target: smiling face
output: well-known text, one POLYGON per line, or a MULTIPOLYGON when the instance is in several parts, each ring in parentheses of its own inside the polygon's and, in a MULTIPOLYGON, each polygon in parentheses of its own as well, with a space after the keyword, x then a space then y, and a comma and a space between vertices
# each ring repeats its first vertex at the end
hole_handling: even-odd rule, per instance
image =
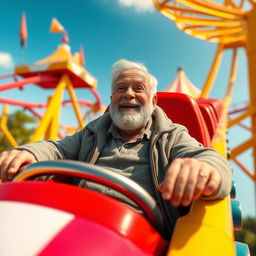
POLYGON ((127 131, 134 131, 145 126, 149 119, 151 115, 156 104, 156 97, 154 94, 152 97, 152 91, 149 82, 149 76, 143 71, 135 69, 130 69, 123 72, 117 79, 113 87, 111 99, 110 112, 111 117, 116 126, 121 129, 127 131))

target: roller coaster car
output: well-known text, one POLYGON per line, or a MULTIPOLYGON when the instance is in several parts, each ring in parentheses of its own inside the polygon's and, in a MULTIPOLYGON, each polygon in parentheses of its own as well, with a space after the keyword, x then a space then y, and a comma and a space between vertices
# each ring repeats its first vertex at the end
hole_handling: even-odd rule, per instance
MULTIPOLYGON (((235 255, 229 199, 220 200, 213 202, 197 200, 193 203, 189 215, 179 218, 170 244, 162 236, 164 228, 160 212, 156 203, 147 192, 131 180, 98 167, 75 161, 62 160, 41 162, 31 165, 23 172, 18 175, 13 182, 8 182, 0 185, 0 255, 8 256, 15 255, 65 255, 134 255, 138 256, 151 255, 191 255, 195 256, 216 255, 235 255), (34 181, 35 177, 48 174, 80 177, 109 186, 121 192, 135 202, 144 213, 141 215, 128 206, 114 199, 90 190, 52 181, 48 182, 34 181)), ((173 121, 187 126, 189 133, 208 148, 211 144, 211 140, 205 121, 195 100, 183 94, 177 93, 158 93, 158 105, 162 107, 173 121)))
POLYGON ((159 235, 163 230, 163 222, 158 207, 149 194, 129 179, 98 167, 76 161, 64 161, 48 161, 30 165, 25 172, 16 177, 15 182, 4 183, 0 187, 0 219, 1 255, 119 255, 163 255, 167 248, 167 242, 159 235), (123 203, 94 191, 65 184, 50 182, 30 181, 28 180, 44 174, 70 175, 87 179, 104 184, 117 190, 124 194, 136 203, 141 209, 145 216, 144 217, 123 203))

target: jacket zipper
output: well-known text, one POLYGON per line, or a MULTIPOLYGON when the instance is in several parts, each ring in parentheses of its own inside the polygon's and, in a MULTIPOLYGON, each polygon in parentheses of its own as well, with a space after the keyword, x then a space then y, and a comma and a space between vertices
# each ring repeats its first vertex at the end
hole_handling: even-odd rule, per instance
POLYGON ((152 143, 151 146, 150 150, 151 158, 151 174, 153 181, 155 192, 159 206, 163 215, 164 221, 166 223, 167 227, 169 233, 172 233, 173 225, 174 227, 172 219, 174 217, 169 215, 172 215, 168 209, 158 190, 159 183, 158 180, 158 174, 156 171, 156 163, 154 162, 153 153, 153 148, 161 136, 166 133, 169 133, 174 129, 170 130, 169 130, 159 133, 152 143))
MULTIPOLYGON (((97 144, 97 139, 98 141, 97 135, 94 131, 90 131, 94 134, 95 138, 95 142, 94 147, 92 151, 92 157, 90 157, 89 165, 90 164, 94 164, 95 162, 96 161, 92 162, 92 161, 95 151, 97 144)), ((79 188, 84 187, 85 183, 86 183, 86 179, 81 179, 78 184, 78 186, 79 188)))

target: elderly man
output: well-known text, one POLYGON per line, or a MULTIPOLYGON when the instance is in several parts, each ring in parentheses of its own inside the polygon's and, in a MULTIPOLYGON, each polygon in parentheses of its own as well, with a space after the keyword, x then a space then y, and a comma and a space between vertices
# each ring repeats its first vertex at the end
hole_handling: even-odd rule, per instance
MULTIPOLYGON (((1 177, 3 181, 11 180, 16 173, 21 171, 28 165, 37 161, 48 160, 67 159, 78 160, 101 166, 126 176, 138 183, 156 199, 165 216, 165 220, 170 234, 177 218, 182 214, 184 208, 190 204, 192 200, 200 197, 209 200, 223 198, 229 194, 231 185, 231 170, 226 160, 212 149, 206 148, 189 135, 186 128, 178 124, 174 124, 156 104, 157 100, 156 92, 157 82, 156 78, 148 72, 146 67, 140 63, 132 62, 125 60, 119 60, 113 65, 112 78, 112 91, 110 111, 104 115, 88 124, 85 128, 73 135, 58 141, 43 141, 22 146, 7 152, 2 152, 0 156, 0 165, 1 177)), ((128 199, 107 187, 83 180, 74 179, 73 184, 84 187, 88 187, 132 205, 128 199)))

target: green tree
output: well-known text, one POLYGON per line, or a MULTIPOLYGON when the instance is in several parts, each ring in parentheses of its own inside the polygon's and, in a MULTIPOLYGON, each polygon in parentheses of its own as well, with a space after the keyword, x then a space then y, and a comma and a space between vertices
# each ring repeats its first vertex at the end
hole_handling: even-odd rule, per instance
MULTIPOLYGON (((33 117, 28 115, 23 111, 22 110, 18 110, 8 116, 7 125, 8 129, 11 133, 19 145, 29 142, 29 140, 34 130, 34 126, 32 125, 36 122, 36 118, 33 117)), ((0 152, 12 148, 12 146, 6 137, 1 131, 0 133, 0 152)))
POLYGON ((242 220, 242 230, 238 231, 235 231, 235 237, 236 241, 242 242, 248 244, 250 251, 250 252, 252 256, 256 256, 256 218, 249 217, 242 220))

